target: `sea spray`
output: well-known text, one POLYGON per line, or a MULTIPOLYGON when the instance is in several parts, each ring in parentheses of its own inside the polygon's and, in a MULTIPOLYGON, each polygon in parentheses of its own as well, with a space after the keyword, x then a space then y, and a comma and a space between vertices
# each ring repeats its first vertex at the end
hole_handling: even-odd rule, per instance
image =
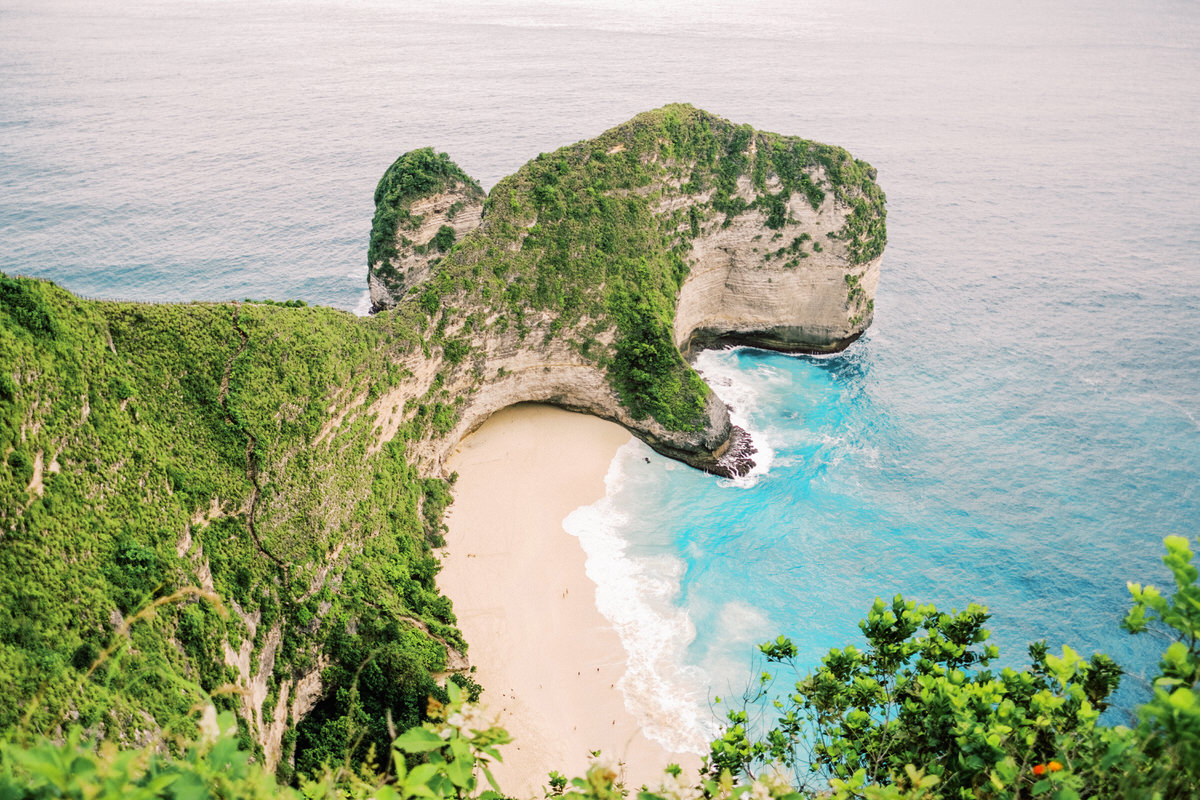
MULTIPOLYGON (((760 390, 744 371, 739 369, 736 354, 741 348, 730 350, 712 350, 701 352, 692 365, 708 384, 729 407, 731 422, 748 433, 756 450, 754 457, 755 466, 746 474, 737 478, 723 480, 720 485, 747 488, 756 485, 760 478, 769 472, 775 458, 775 451, 772 445, 772 439, 766 431, 756 426, 757 402, 760 390)), ((778 373, 768 366, 763 365, 758 368, 758 380, 769 382, 777 377, 778 373)))
POLYGON ((363 291, 359 296, 353 308, 353 313, 358 316, 367 316, 371 313, 372 305, 369 291, 363 291))
POLYGON ((677 472, 677 465, 653 453, 646 445, 634 440, 619 450, 606 476, 606 495, 599 502, 576 510, 563 521, 564 529, 579 538, 587 557, 586 572, 597 585, 597 606, 618 632, 627 655, 627 671, 620 683, 627 707, 648 737, 672 751, 705 753, 719 726, 710 702, 714 687, 725 689, 744 676, 747 665, 742 655, 773 630, 761 610, 736 599, 723 603, 714 622, 716 629, 701 637, 707 642, 720 641, 721 648, 703 644, 705 669, 695 665, 692 655, 698 632, 681 598, 681 585, 691 564, 704 563, 704 555, 659 541, 656 534, 671 527, 654 522, 662 515, 686 526, 703 524, 704 513, 694 504, 682 509, 669 509, 673 485, 700 482, 710 491, 751 490, 767 475, 776 459, 774 444, 781 433, 762 423, 762 397, 788 389, 790 376, 767 363, 748 368, 738 362, 744 348, 703 352, 694 365, 730 408, 731 420, 749 433, 757 450, 754 470, 739 479, 716 479, 689 471, 677 472))

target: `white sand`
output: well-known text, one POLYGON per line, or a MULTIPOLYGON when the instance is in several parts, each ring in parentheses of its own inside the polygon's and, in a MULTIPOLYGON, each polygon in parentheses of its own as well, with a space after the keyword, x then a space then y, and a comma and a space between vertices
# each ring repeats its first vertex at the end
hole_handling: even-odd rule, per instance
POLYGON ((449 467, 460 474, 447 519, 449 530, 438 586, 452 600, 478 681, 486 688, 482 701, 516 740, 501 750, 505 760, 494 772, 502 789, 512 797, 541 798, 550 769, 572 777, 583 775, 593 749, 624 762, 626 786, 658 785, 664 766, 674 760, 690 770, 699 763, 693 754, 671 754, 642 735, 616 685, 625 670, 625 653, 616 632, 595 607, 595 585, 585 574, 585 556, 577 539, 564 531, 561 522, 574 509, 595 502, 605 494, 604 477, 618 448, 631 437, 616 424, 544 406, 522 405, 499 412, 461 444, 449 467))

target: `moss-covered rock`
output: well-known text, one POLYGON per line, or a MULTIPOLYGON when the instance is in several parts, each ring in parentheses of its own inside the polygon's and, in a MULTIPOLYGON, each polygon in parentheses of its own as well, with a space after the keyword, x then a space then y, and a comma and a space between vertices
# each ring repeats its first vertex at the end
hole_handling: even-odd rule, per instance
MULTIPOLYGON (((875 183, 875 170, 839 148, 740 126, 687 105, 673 105, 643 114, 594 138, 539 156, 491 189, 479 220, 445 252, 432 247, 440 216, 421 223, 421 264, 401 250, 404 275, 373 265, 370 274, 373 297, 412 297, 455 364, 469 351, 475 376, 453 382, 462 406, 448 440, 466 433, 504 405, 524 401, 550 402, 617 421, 662 452, 723 475, 744 470, 749 464, 743 435, 730 426, 725 408, 684 360, 702 347, 724 342, 803 352, 834 352, 853 342, 872 321, 880 255, 886 241, 884 195, 875 183)), ((428 194, 405 194, 406 208, 432 209, 448 203, 447 186, 466 187, 468 179, 442 155, 437 163, 452 179, 429 181, 404 176, 409 163, 422 170, 432 157, 428 150, 406 154, 391 167, 380 186, 429 183, 428 194)), ((394 235, 403 239, 402 228, 416 224, 402 219, 394 235)))

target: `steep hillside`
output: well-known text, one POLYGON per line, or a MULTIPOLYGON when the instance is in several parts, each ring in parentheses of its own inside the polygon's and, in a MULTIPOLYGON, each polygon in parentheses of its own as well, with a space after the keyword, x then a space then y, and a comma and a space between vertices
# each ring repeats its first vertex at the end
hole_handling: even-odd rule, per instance
POLYGON ((83 302, 49 283, 0 277, 0 494, 0 689, 10 701, 0 705, 0 729, 52 730, 64 720, 77 720, 94 733, 125 741, 153 739, 178 722, 204 692, 240 714, 243 739, 273 767, 298 747, 298 765, 308 768, 345 751, 348 741, 386 742, 387 714, 403 727, 419 721, 427 695, 439 692, 431 676, 464 662, 450 605, 434 584, 441 509, 449 500, 446 481, 419 476, 405 454, 408 443, 429 435, 437 419, 414 395, 406 423, 380 442, 377 401, 406 377, 404 364, 423 359, 421 337, 397 315, 367 321, 334 310, 249 303, 165 305, 83 302))

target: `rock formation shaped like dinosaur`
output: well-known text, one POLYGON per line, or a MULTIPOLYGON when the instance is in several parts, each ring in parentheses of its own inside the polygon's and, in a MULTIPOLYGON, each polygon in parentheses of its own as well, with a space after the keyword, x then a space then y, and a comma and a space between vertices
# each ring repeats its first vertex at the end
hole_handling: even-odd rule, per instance
POLYGON ((446 156, 427 149, 404 154, 380 180, 369 257, 370 296, 377 312, 413 314, 428 335, 427 363, 413 366, 426 375, 404 390, 455 408, 448 430, 423 442, 419 455, 425 469, 436 474, 454 443, 504 406, 527 401, 548 403, 614 420, 666 455, 718 474, 742 474, 752 463, 745 434, 730 424, 727 408, 684 361, 705 347, 735 343, 799 353, 836 353, 857 339, 872 320, 880 257, 886 241, 884 197, 871 167, 840 148, 739 126, 688 105, 673 105, 645 113, 596 137, 538 157, 485 193, 446 156))

